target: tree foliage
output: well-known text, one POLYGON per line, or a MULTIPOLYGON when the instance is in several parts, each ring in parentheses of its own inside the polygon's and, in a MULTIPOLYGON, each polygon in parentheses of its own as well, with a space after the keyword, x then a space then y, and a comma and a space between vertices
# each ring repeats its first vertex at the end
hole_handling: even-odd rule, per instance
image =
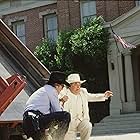
POLYGON ((50 71, 55 70, 59 70, 64 71, 68 74, 73 72, 77 72, 79 73, 90 82, 95 82, 97 78, 97 74, 97 73, 101 72, 101 78, 98 78, 99 79, 103 78, 104 75, 103 75, 106 71, 107 67, 106 63, 108 44, 109 34, 107 29, 103 27, 104 23, 101 17, 98 17, 93 19, 89 19, 82 27, 74 30, 64 31, 59 33, 57 42, 55 43, 50 42, 49 40, 43 39, 41 43, 36 47, 35 52, 34 52, 37 57, 50 71))
POLYGON ((36 47, 34 53, 37 58, 48 68, 51 70, 55 70, 53 69, 57 68, 56 58, 57 56, 56 47, 56 43, 53 42, 49 40, 43 38, 39 45, 37 46, 36 47))

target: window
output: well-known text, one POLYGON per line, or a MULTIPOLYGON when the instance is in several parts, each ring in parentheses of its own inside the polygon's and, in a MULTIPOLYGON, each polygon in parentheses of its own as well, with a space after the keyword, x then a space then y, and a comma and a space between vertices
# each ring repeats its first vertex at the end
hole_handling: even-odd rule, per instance
POLYGON ((83 23, 87 21, 85 20, 92 18, 96 16, 96 1, 92 1, 88 0, 86 1, 81 1, 81 22, 83 25, 83 23))
POLYGON ((45 38, 49 38, 50 40, 55 41, 57 40, 58 33, 57 20, 57 16, 55 14, 51 14, 53 15, 44 16, 44 32, 45 38))
POLYGON ((13 22, 12 25, 13 31, 21 41, 25 44, 25 22, 23 21, 15 21, 17 22, 13 22))

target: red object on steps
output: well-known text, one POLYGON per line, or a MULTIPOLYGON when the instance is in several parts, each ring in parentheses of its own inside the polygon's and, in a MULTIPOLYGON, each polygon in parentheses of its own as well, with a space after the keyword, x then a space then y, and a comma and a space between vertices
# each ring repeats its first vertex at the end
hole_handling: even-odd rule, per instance
POLYGON ((0 116, 8 106, 15 98, 26 85, 26 79, 25 77, 18 74, 15 74, 10 77, 6 79, 5 79, 2 77, 0 77, 0 116))

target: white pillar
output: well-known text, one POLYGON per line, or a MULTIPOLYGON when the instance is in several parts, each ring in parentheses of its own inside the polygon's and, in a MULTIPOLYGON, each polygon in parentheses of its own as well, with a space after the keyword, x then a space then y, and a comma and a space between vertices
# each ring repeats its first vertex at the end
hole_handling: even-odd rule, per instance
POLYGON ((125 69, 125 78, 126 88, 127 102, 123 103, 123 111, 126 112, 132 112, 136 111, 136 104, 135 100, 134 85, 133 75, 132 66, 131 53, 130 51, 126 53, 124 53, 125 69))
POLYGON ((111 55, 108 55, 108 66, 109 76, 109 80, 110 90, 114 91, 113 92, 113 97, 111 98, 110 111, 110 115, 113 116, 120 115, 120 113, 122 109, 121 98, 120 100, 121 95, 119 94, 121 94, 120 87, 120 80, 119 71, 118 58, 118 54, 114 51, 113 53, 113 50, 111 55), (114 69, 112 69, 111 64, 111 62, 114 66, 114 69))

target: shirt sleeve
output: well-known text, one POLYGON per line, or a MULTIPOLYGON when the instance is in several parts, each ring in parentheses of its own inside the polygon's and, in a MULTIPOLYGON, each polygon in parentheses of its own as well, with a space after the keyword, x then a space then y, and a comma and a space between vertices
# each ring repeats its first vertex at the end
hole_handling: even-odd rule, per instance
MULTIPOLYGON (((59 99, 60 99, 64 96, 67 95, 67 91, 68 92, 66 87, 64 87, 63 90, 62 89, 59 95, 59 99)), ((69 98, 68 101, 66 101, 63 105, 64 112, 65 111, 70 112, 69 107, 69 98)))
POLYGON ((85 94, 86 94, 88 102, 96 102, 105 101, 107 99, 109 99, 105 97, 103 93, 96 93, 98 94, 92 93, 88 93, 88 92, 86 88, 84 88, 82 89, 85 94))
POLYGON ((49 94, 50 102, 50 108, 51 112, 53 112, 62 111, 62 107, 60 105, 57 92, 51 92, 53 93, 49 94))
POLYGON ((63 96, 67 95, 67 88, 65 86, 60 92, 58 96, 59 99, 63 98, 63 96))

